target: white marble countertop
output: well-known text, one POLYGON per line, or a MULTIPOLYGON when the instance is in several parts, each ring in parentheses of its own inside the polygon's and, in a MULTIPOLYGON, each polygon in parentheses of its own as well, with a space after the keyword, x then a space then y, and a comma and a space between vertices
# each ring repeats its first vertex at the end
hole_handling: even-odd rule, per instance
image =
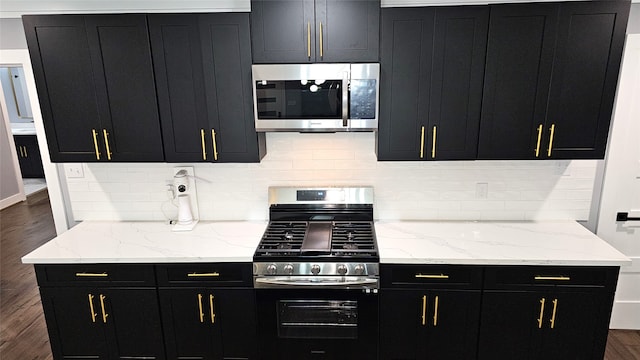
MULTIPOLYGON (((471 222, 449 221, 390 222, 378 221, 375 226, 381 263, 499 265, 559 265, 612 266, 629 265, 631 260, 577 223, 572 221, 556 222, 471 222)), ((266 227, 267 222, 201 222, 191 232, 171 232, 172 226, 157 222, 133 222, 85 221, 40 247, 22 258, 22 263, 43 264, 68 263, 166 263, 189 262, 251 262, 253 254, 266 227)))
POLYGON ((32 123, 10 123, 11 127, 12 135, 36 135, 36 131, 35 128, 34 123, 30 122, 32 123))
POLYGON ((516 222, 494 222, 452 221, 386 222, 380 221, 375 226, 381 263, 499 265, 568 265, 591 266, 612 266, 631 265, 631 260, 607 243, 576 222, 572 221, 516 222))
POLYGON ((156 222, 130 222, 86 221, 79 224, 30 253, 22 258, 23 263, 43 264, 66 263, 167 263, 190 262, 251 262, 253 255, 266 227, 267 222, 199 222, 191 232, 172 232, 172 225, 156 222))

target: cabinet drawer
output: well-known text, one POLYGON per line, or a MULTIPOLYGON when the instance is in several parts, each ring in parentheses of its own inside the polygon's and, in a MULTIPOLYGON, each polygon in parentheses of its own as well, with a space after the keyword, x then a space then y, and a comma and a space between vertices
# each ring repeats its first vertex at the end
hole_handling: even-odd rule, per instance
POLYGON ((200 285, 239 287, 242 286, 252 286, 252 263, 203 263, 201 264, 189 264, 157 265, 158 281, 159 286, 202 286, 200 285))
POLYGON ((417 265, 395 264, 381 264, 381 279, 382 287, 407 288, 425 287, 434 288, 480 289, 482 284, 482 276, 483 272, 482 267, 476 266, 434 265, 417 265))
POLYGON ((34 265, 39 286, 77 286, 95 285, 118 286, 155 286, 155 277, 153 265, 113 264, 63 264, 59 265, 34 265))
POLYGON ((557 287, 584 289, 585 287, 592 288, 604 288, 614 290, 617 282, 619 267, 582 267, 560 266, 492 266, 485 269, 485 289, 511 289, 557 287))

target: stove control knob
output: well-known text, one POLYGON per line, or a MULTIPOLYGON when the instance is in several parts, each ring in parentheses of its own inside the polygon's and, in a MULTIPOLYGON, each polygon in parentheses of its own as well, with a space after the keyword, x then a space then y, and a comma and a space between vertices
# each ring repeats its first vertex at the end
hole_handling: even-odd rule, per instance
POLYGON ((364 275, 365 275, 365 267, 363 264, 359 264, 355 266, 354 269, 355 274, 359 276, 364 275))
POLYGON ((337 267, 337 272, 338 274, 343 276, 346 275, 348 271, 348 267, 344 264, 339 264, 337 267))
POLYGON ((267 274, 270 275, 275 275, 277 270, 277 268, 276 264, 269 264, 266 269, 267 274))
POLYGON ((284 270, 285 274, 290 275, 292 275, 294 270, 294 268, 292 264, 288 264, 284 266, 284 270))
POLYGON ((319 265, 315 264, 311 266, 311 273, 314 275, 318 275, 320 273, 321 269, 319 265))

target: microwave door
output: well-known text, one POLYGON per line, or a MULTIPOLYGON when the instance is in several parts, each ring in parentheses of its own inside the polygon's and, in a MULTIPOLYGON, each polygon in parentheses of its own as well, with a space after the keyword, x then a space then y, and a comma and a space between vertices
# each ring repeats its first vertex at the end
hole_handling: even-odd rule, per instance
POLYGON ((273 119, 286 120, 343 119, 344 98, 342 94, 343 80, 282 80, 256 81, 256 98, 258 119, 263 120, 273 119))

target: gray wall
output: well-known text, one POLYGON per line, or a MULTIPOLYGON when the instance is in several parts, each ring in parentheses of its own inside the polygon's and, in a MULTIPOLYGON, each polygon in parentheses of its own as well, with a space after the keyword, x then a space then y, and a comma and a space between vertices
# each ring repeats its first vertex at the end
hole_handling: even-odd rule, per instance
POLYGON ((0 49, 26 49, 27 46, 21 19, 17 18, 14 19, 4 18, 0 20, 0 49))
POLYGON ((627 32, 629 34, 636 34, 640 33, 640 3, 634 3, 633 5, 632 3, 627 32))
POLYGON ((17 180, 17 175, 14 166, 11 149, 9 141, 9 135, 6 127, 4 123, 4 118, 0 110, 0 167, 2 170, 0 173, 0 200, 4 200, 15 195, 19 194, 20 189, 17 180))

